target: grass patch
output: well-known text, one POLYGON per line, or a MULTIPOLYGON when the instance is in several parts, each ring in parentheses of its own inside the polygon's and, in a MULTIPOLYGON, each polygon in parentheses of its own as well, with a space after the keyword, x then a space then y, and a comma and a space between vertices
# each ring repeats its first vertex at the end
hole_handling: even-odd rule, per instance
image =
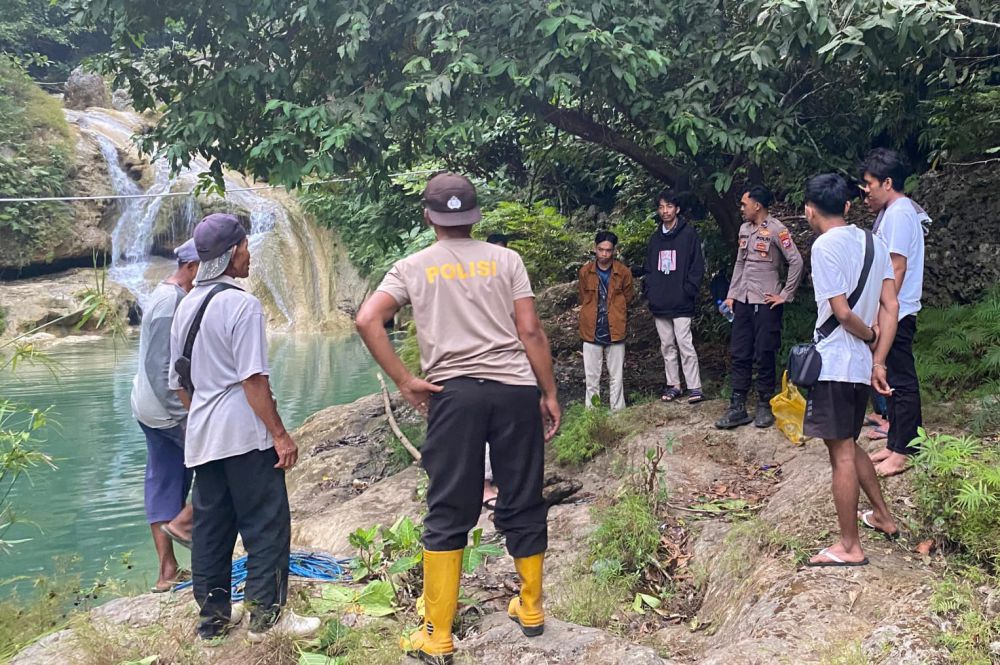
POLYGON ((618 422, 607 407, 598 405, 588 409, 582 404, 578 403, 570 406, 564 414, 560 431, 552 443, 558 464, 577 466, 592 459, 598 454, 618 442, 626 431, 618 422))
MULTIPOLYGON (((399 439, 393 434, 388 440, 389 452, 386 473, 392 475, 412 465, 415 460, 399 439)), ((401 431, 419 451, 426 437, 426 422, 412 423, 400 422, 399 426, 401 431)))
POLYGON ((310 648, 308 653, 303 656, 303 665, 325 665, 324 659, 333 659, 339 665, 397 665, 401 660, 403 655, 398 645, 399 624, 392 622, 374 622, 355 628, 348 627, 337 620, 332 620, 324 626, 318 637, 319 643, 318 648, 310 648))
POLYGON ((856 640, 833 646, 821 656, 820 665, 870 665, 870 661, 865 654, 860 640, 856 640))
POLYGON ((561 585, 559 598, 552 608, 553 615, 565 621, 581 625, 607 629, 612 623, 616 612, 630 600, 631 590, 623 579, 600 579, 587 571, 581 571, 581 574, 573 575, 561 585))
POLYGON ((637 580, 643 569, 655 558, 660 540, 658 521, 649 498, 637 492, 629 491, 613 505, 598 512, 599 524, 591 537, 590 552, 598 577, 608 580, 618 578, 637 580))
POLYGON ((931 612, 946 620, 949 629, 937 636, 938 642, 949 650, 952 662, 967 665, 990 665, 996 662, 991 653, 991 644, 1000 639, 1000 616, 987 617, 984 611, 984 600, 975 587, 986 585, 998 589, 998 580, 989 577, 976 569, 966 569, 961 576, 954 576, 942 581, 936 586, 930 601, 931 612))
MULTIPOLYGON (((76 640, 76 652, 84 665, 116 665, 139 662, 153 656, 157 657, 154 662, 170 663, 176 665, 201 665, 206 662, 201 649, 201 642, 193 634, 193 617, 187 622, 131 629, 121 625, 92 622, 84 616, 72 623, 76 640)), ((252 665, 265 662, 280 664, 282 659, 265 661, 251 660, 252 665)), ((294 664, 294 659, 285 663, 294 664)), ((272 655, 268 648, 268 656, 272 655)))

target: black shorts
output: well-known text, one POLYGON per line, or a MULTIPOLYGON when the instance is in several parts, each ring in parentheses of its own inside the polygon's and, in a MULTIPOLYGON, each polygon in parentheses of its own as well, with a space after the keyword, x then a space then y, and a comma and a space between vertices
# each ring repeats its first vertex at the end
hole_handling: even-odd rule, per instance
POLYGON ((857 439, 861 432, 870 395, 870 385, 858 383, 820 381, 809 391, 803 429, 805 436, 821 438, 827 440, 857 439))

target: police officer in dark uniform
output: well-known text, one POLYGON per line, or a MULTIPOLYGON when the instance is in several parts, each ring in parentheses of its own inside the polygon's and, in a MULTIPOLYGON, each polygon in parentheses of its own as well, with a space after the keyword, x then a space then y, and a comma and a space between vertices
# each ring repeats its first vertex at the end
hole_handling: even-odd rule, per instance
POLYGON ((773 197, 769 190, 760 184, 748 188, 741 198, 741 214, 745 221, 739 231, 739 247, 726 303, 734 312, 730 349, 732 362, 731 374, 732 394, 729 408, 715 426, 721 429, 730 429, 753 422, 758 427, 769 427, 775 422, 769 402, 775 391, 776 377, 776 354, 781 345, 783 304, 792 300, 802 276, 803 261, 787 227, 768 213, 773 197), (750 418, 746 408, 746 401, 750 388, 754 363, 757 367, 757 388, 758 400, 756 418, 750 418), (779 267, 782 262, 787 263, 787 278, 782 289, 780 284, 779 267))

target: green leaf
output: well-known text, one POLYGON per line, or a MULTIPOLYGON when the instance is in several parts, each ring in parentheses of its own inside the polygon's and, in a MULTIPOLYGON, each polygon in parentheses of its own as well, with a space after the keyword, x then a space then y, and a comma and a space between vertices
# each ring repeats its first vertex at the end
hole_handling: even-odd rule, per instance
POLYGON ((549 37, 555 33, 565 20, 565 17, 550 17, 539 22, 536 29, 541 32, 544 37, 549 37))

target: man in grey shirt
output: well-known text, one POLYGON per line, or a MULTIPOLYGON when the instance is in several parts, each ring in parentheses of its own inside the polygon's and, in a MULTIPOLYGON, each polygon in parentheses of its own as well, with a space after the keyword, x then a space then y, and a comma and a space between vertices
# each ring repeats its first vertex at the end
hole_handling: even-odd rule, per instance
POLYGON ((297 462, 298 449, 281 421, 270 387, 264 312, 259 300, 241 288, 236 279, 249 276, 250 255, 246 233, 237 216, 218 213, 205 217, 194 229, 194 240, 201 263, 194 288, 178 308, 171 330, 170 386, 189 407, 184 464, 196 470, 197 480, 193 494, 194 516, 192 559, 193 592, 200 609, 199 636, 206 640, 222 636, 242 618, 242 608, 231 604, 231 561, 238 534, 247 553, 246 603, 252 617, 247 638, 252 642, 262 642, 270 632, 305 637, 319 629, 320 619, 300 617, 286 608, 290 542, 290 515, 284 472, 297 462), (190 360, 190 393, 183 388, 176 361, 183 355, 190 360), (203 309, 203 318, 189 355, 184 351, 193 322, 203 309))
POLYGON ((155 593, 169 591, 177 584, 179 570, 171 539, 189 542, 193 509, 186 502, 193 473, 184 465, 184 428, 187 411, 177 395, 168 386, 170 359, 170 330, 177 306, 192 287, 200 263, 192 239, 175 249, 178 265, 174 273, 156 287, 145 304, 140 332, 139 367, 133 381, 131 400, 132 412, 145 436, 147 448, 144 495, 145 510, 159 560, 159 578, 151 591, 155 593))

